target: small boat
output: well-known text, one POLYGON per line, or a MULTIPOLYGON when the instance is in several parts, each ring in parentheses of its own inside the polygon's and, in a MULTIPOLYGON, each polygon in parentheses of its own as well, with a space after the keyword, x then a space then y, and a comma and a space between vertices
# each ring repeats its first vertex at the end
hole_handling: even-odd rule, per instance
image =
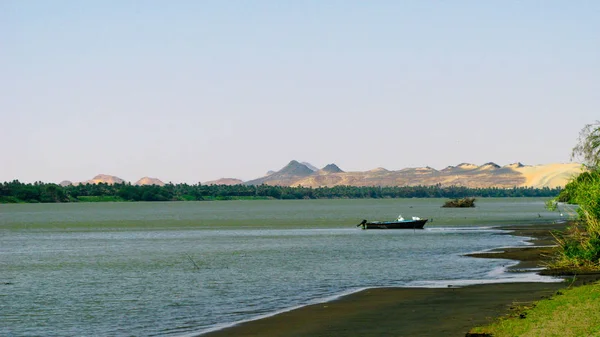
POLYGON ((422 219, 418 217, 414 217, 410 220, 406 220, 400 215, 397 220, 391 221, 374 221, 370 222, 366 220, 364 220, 356 226, 364 229, 423 229, 424 226, 428 219, 422 219))

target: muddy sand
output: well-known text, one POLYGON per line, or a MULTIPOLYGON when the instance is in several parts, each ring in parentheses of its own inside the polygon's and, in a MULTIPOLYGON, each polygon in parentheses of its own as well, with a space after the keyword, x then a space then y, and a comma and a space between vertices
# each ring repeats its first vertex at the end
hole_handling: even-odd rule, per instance
MULTIPOLYGON (((521 305, 547 297, 568 286, 573 281, 569 279, 558 283, 514 283, 486 284, 458 287, 438 288, 373 288, 339 298, 335 301, 307 306, 270 317, 244 323, 204 335, 213 337, 220 336, 465 336, 469 329, 475 326, 487 324, 497 317, 506 314, 512 305, 521 305)), ((553 244, 551 231, 564 229, 564 224, 551 224, 546 225, 503 227, 517 235, 531 238, 532 245, 527 247, 500 249, 487 253, 473 254, 469 256, 485 258, 489 257, 519 260, 520 264, 511 267, 515 273, 528 268, 542 267, 552 249, 549 245, 553 244)), ((577 282, 595 280, 599 275, 593 275, 586 278, 578 278, 577 282)))

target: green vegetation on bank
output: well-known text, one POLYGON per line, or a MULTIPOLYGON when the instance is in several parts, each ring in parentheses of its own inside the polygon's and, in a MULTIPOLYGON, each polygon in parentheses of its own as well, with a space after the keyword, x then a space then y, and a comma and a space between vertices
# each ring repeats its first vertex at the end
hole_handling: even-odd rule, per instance
POLYGON ((600 137, 600 123, 586 125, 580 134, 579 143, 573 150, 573 156, 581 156, 587 170, 571 180, 557 198, 550 203, 550 208, 554 207, 556 201, 579 205, 575 210, 579 216, 579 220, 572 223, 570 227, 564 232, 556 235, 557 242, 560 248, 555 259, 550 266, 554 269, 579 270, 600 270, 600 137))
POLYGON ((470 334, 485 334, 496 337, 529 336, 600 336, 600 283, 590 284, 560 291, 550 298, 539 301, 527 306, 514 307, 511 313, 507 316, 486 327, 478 327, 471 329, 470 334))
POLYGON ((500 188, 468 188, 460 186, 443 187, 439 185, 433 186, 414 186, 392 187, 366 186, 368 187, 342 186, 311 188, 263 185, 208 185, 168 184, 164 186, 138 186, 127 183, 109 185, 104 183, 62 186, 49 183, 38 182, 31 184, 27 184, 16 181, 0 183, 0 203, 39 202, 45 203, 64 202, 130 201, 175 201, 253 199, 321 199, 344 198, 463 198, 468 196, 485 197, 556 197, 561 192, 561 188, 533 188, 517 187, 508 189, 500 188))
POLYGON ((78 196, 76 201, 87 202, 116 202, 125 201, 125 200, 117 196, 78 196))
POLYGON ((600 170, 596 170, 588 172, 584 172, 567 184, 564 191, 558 196, 557 201, 560 201, 579 205, 575 210, 578 214, 579 220, 572 223, 570 227, 563 233, 556 234, 556 238, 560 249, 556 258, 551 265, 551 268, 558 269, 569 269, 600 270, 600 170))
MULTIPOLYGON (((548 203, 549 208, 556 208, 557 202, 579 205, 575 210, 579 216, 578 220, 571 222, 566 231, 555 234, 557 245, 556 254, 548 266, 554 273, 577 274, 584 272, 600 271, 600 121, 586 126, 581 131, 578 143, 573 149, 572 157, 582 157, 585 170, 570 181, 556 198, 548 203)), ((503 318, 488 326, 473 328, 469 333, 496 337, 507 336, 600 336, 600 282, 561 291, 551 298, 537 302, 528 307, 520 307, 507 317, 503 318)))

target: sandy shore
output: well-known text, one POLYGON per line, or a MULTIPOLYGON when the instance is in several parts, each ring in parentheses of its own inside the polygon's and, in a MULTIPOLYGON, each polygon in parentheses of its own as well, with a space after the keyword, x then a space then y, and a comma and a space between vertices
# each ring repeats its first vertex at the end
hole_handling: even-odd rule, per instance
MULTIPOLYGON (((566 287, 567 283, 528 283, 485 284, 461 287, 437 288, 378 288, 370 289, 346 296, 331 302, 307 306, 267 318, 249 322, 204 335, 206 336, 464 336, 471 327, 486 324, 495 318, 506 313, 513 304, 524 304, 554 294, 558 289, 566 287)), ((482 257, 504 258, 521 261, 518 265, 512 267, 515 271, 542 266, 552 248, 546 246, 553 243, 550 231, 564 229, 564 224, 541 225, 503 228, 512 230, 514 235, 530 237, 532 246, 521 248, 498 249, 489 253, 473 254, 469 256, 482 257)))

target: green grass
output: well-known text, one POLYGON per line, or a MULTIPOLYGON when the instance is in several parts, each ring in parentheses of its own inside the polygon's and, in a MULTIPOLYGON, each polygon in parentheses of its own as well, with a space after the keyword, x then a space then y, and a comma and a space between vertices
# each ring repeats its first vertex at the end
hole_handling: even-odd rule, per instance
POLYGON ((516 307, 508 316, 501 318, 491 325, 483 327, 478 327, 471 329, 470 333, 486 333, 496 337, 511 336, 559 336, 563 337, 576 336, 600 336, 600 282, 564 290, 557 292, 553 297, 536 302, 529 306, 516 307))

